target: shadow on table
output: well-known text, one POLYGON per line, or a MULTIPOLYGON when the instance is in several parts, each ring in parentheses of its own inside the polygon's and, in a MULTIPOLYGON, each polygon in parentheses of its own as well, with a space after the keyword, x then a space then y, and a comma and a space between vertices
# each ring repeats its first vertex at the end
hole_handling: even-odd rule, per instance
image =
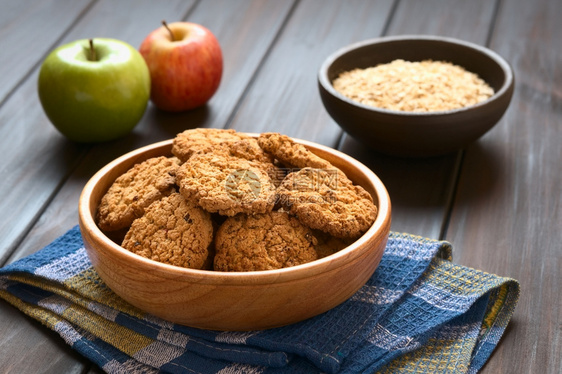
POLYGON ((207 104, 203 106, 189 111, 175 113, 163 111, 151 105, 150 105, 145 115, 145 122, 151 127, 146 131, 151 134, 151 138, 164 139, 172 138, 182 131, 199 127, 208 127, 208 121, 210 117, 211 110, 207 104))
POLYGON ((458 199, 454 200, 454 204, 469 204, 486 196, 489 189, 493 188, 499 166, 494 152, 478 143, 471 145, 467 150, 443 156, 427 158, 403 158, 381 154, 370 149, 346 134, 339 149, 363 163, 373 171, 381 180, 386 187, 391 199, 393 215, 393 231, 404 231, 416 234, 437 237, 441 234, 443 226, 446 222, 449 208, 455 197, 459 177, 468 172, 473 176, 475 164, 471 163, 470 170, 466 171, 465 160, 469 151, 471 160, 477 160, 478 174, 474 183, 478 183, 478 188, 462 195, 462 201, 458 199))

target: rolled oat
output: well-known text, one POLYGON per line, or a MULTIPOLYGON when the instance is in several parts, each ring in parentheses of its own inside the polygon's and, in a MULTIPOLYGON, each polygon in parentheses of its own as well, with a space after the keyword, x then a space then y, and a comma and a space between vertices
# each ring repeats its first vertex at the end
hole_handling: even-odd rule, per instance
POLYGON ((425 112, 450 110, 470 106, 483 101, 492 96, 494 92, 492 88, 477 75, 449 62, 426 60, 419 62, 412 62, 398 59, 389 63, 363 69, 356 69, 342 73, 333 82, 333 87, 339 92, 349 98, 366 105, 398 111, 425 112))

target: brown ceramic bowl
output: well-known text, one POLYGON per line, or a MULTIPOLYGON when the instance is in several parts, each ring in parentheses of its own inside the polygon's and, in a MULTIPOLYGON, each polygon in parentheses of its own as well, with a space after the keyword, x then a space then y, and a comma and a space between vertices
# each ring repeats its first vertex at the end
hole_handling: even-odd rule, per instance
POLYGON ((514 75, 509 65, 501 56, 489 49, 469 42, 438 36, 395 36, 368 40, 342 48, 327 58, 321 66, 318 77, 318 81, 321 98, 328 113, 350 135, 374 150, 387 154, 410 157, 443 155, 463 148, 490 130, 501 118, 509 105, 514 87, 514 75), (427 59, 450 62, 478 75, 494 89, 495 94, 487 100, 472 106, 454 110, 435 112, 410 112, 382 109, 358 103, 337 92, 331 82, 343 72, 358 68, 365 68, 391 62, 396 59, 402 59, 408 61, 419 61, 427 59))
POLYGON ((303 141, 297 141, 344 171, 354 182, 363 186, 372 196, 378 208, 378 215, 372 227, 353 244, 330 256, 305 264, 278 270, 227 273, 183 268, 156 262, 129 252, 108 238, 97 226, 94 219, 101 198, 116 178, 135 164, 151 157, 171 154, 172 141, 168 140, 144 147, 118 158, 101 169, 85 185, 79 201, 79 222, 87 253, 99 275, 113 291, 131 304, 147 312, 172 322, 205 329, 228 330, 250 330, 270 328, 297 322, 322 313, 343 302, 358 290, 371 276, 377 267, 383 253, 389 233, 391 218, 390 200, 384 185, 371 170, 347 155, 323 146, 303 141))

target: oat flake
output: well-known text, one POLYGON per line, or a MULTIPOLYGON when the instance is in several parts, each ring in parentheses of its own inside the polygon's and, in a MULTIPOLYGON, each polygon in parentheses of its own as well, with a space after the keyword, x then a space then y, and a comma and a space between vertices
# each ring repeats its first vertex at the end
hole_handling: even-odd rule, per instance
POLYGON ((389 63, 363 69, 355 69, 343 73, 333 81, 333 86, 337 91, 351 99, 366 105, 387 109, 400 111, 421 112, 442 111, 466 107, 484 101, 493 95, 493 89, 477 75, 449 62, 426 60, 419 62, 411 62, 398 59, 389 63))

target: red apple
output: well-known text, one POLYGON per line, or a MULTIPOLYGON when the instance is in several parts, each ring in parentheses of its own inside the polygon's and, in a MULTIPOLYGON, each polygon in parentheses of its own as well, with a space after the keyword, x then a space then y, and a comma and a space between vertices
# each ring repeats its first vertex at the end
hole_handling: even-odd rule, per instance
POLYGON ((177 22, 169 24, 163 22, 163 26, 150 33, 141 44, 140 51, 146 62, 150 72, 151 80, 151 101, 160 109, 175 112, 189 110, 203 105, 212 97, 218 88, 222 76, 223 66, 222 52, 218 41, 211 31, 200 25, 188 22, 177 22))

